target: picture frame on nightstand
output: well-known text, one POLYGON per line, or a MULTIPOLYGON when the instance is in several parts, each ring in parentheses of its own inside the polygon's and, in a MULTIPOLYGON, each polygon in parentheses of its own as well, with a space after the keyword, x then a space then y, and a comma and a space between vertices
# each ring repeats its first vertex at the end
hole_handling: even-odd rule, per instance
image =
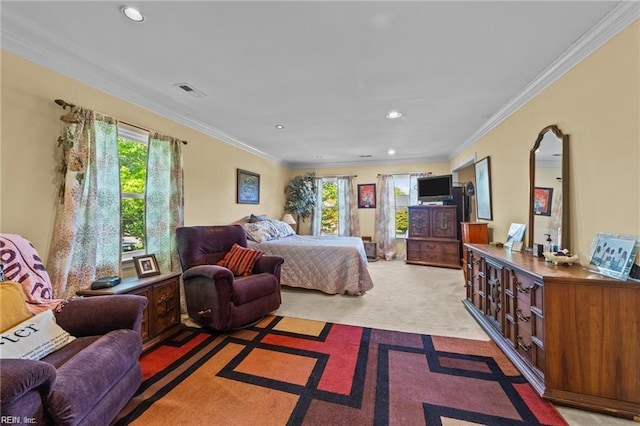
POLYGON ((161 273, 156 259, 155 254, 146 254, 148 255, 134 256, 133 259, 134 264, 138 278, 150 277, 151 276, 160 275, 161 273))

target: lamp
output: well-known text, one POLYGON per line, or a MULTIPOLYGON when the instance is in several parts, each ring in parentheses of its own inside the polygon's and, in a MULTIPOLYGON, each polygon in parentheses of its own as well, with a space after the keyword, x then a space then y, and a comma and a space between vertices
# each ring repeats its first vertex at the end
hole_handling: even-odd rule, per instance
POLYGON ((286 223, 290 225, 296 224, 296 222, 292 215, 288 213, 282 217, 282 222, 286 223))

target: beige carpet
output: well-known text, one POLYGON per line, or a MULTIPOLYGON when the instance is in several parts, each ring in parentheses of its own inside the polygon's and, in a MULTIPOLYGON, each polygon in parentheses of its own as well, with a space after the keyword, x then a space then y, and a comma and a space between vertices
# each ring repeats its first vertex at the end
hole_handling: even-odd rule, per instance
MULTIPOLYGON (((465 309, 461 302, 465 295, 463 271, 406 264, 402 261, 378 261, 369 263, 369 268, 375 287, 363 296, 328 295, 317 291, 292 288, 283 286, 281 307, 275 314, 285 316, 311 319, 376 328, 445 336, 485 340, 490 339, 465 309)), ((571 426, 621 426, 638 425, 634 422, 603 415, 558 406, 557 408, 571 426)))

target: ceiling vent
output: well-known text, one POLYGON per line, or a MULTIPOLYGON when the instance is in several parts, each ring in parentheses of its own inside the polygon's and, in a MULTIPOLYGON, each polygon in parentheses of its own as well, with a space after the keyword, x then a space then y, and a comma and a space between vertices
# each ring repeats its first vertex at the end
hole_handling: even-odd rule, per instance
POLYGON ((206 94, 190 85, 189 83, 176 83, 174 85, 192 96, 197 97, 202 97, 206 96, 206 94))
POLYGON ((370 155, 359 155, 359 158, 370 158, 373 156, 369 154, 370 155))

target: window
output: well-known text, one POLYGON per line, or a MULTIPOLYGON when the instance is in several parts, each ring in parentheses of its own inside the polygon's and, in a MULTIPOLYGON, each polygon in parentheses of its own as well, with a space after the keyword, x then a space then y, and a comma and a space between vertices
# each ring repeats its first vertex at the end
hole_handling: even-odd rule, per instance
POLYGON ((147 165, 148 141, 148 133, 134 127, 118 123, 118 144, 120 165, 122 226, 122 261, 129 260, 137 255, 145 254, 145 229, 144 225, 145 211, 145 189, 147 165))
POLYGON ((335 179, 323 179, 322 182, 322 204, 321 235, 338 235, 339 231, 338 207, 338 187, 335 179))
POLYGON ((410 176, 407 174, 401 174, 395 175, 394 173, 393 177, 394 181, 396 212, 396 238, 404 238, 407 236, 408 222, 408 206, 410 203, 410 176))

